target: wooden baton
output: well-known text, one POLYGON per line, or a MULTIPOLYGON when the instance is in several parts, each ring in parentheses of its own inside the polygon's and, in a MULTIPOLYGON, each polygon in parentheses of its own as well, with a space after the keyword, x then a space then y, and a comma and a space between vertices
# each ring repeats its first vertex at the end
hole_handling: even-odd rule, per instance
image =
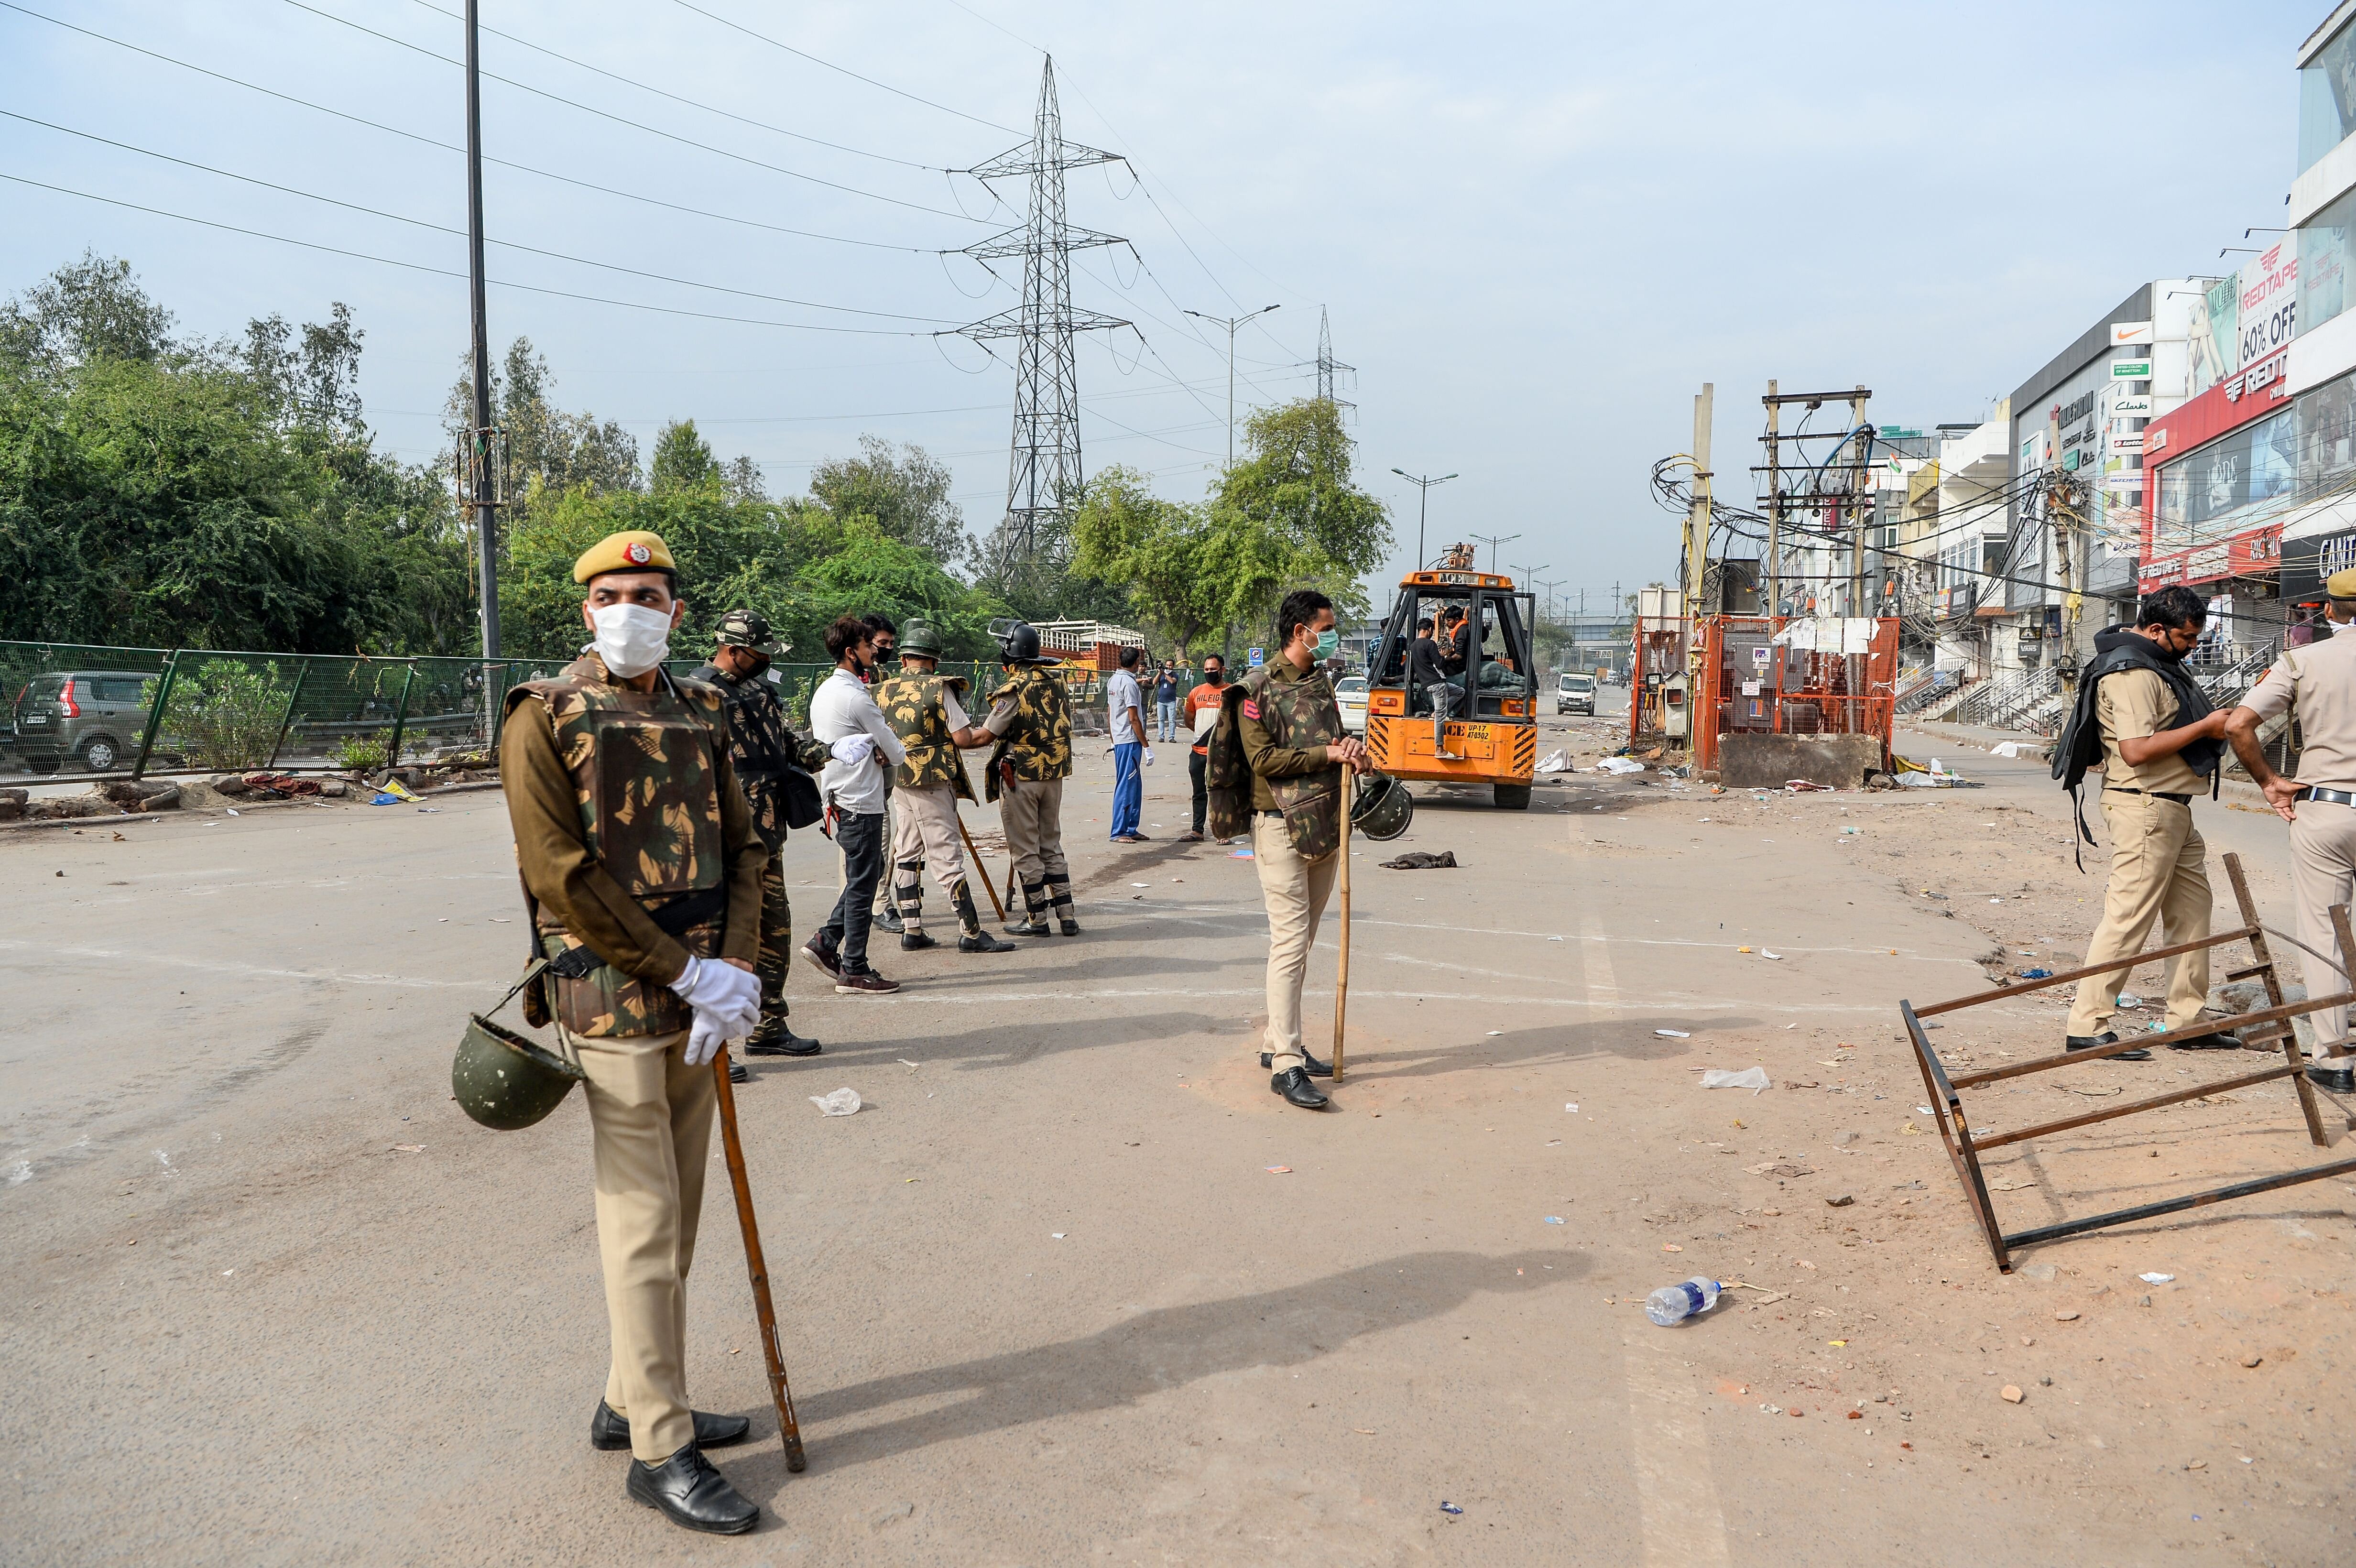
POLYGON ((758 1321, 759 1332, 787 1468, 796 1474, 804 1471, 808 1464, 778 1342, 776 1316, 745 1167, 729 1075, 730 1057, 724 1044, 713 1058, 719 1118, 722 1125, 725 1158, 734 1195, 758 1321))
POLYGON ((958 825, 969 856, 972 861, 977 880, 980 880, 992 903, 995 914, 1001 925, 1005 923, 1006 913, 1005 907, 1000 898, 995 885, 959 813, 958 816, 958 825))
POLYGON ((1339 892, 1341 904, 1339 957, 1334 1010, 1334 1029, 1332 1054, 1333 1081, 1338 1085, 1344 1079, 1344 1027, 1351 941, 1350 844, 1355 773, 1347 763, 1344 764, 1341 800, 1342 825, 1339 877, 1339 892))

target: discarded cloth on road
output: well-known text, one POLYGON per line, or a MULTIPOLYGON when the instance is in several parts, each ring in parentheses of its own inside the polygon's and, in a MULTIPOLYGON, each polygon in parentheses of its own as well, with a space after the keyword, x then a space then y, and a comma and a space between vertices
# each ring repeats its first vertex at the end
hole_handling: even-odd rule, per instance
POLYGON ((855 1090, 843 1086, 825 1095, 807 1097, 827 1116, 847 1116, 856 1114, 862 1107, 862 1102, 855 1090))
POLYGON ((1756 1092, 1772 1087, 1772 1082, 1762 1066, 1754 1066, 1739 1072, 1725 1070, 1707 1070, 1701 1075, 1700 1085, 1706 1089, 1725 1087, 1750 1088, 1756 1092))
POLYGON ((1643 763, 1630 758, 1616 756, 1609 756, 1601 760, 1597 765, 1596 771, 1620 775, 1640 773, 1645 771, 1643 763))
POLYGON ((1383 869, 1457 869, 1458 864, 1451 850, 1436 854, 1422 852, 1407 852, 1393 859, 1379 863, 1383 869))
POLYGON ((1550 752, 1537 763, 1534 771, 1538 773, 1557 773, 1570 771, 1570 763, 1566 750, 1558 748, 1550 752))

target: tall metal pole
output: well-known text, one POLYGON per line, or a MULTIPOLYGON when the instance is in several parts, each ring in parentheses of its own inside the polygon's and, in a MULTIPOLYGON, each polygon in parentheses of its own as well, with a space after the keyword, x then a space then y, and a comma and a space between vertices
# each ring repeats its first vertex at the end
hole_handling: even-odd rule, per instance
POLYGON ((1685 608, 1689 632, 1687 643, 1688 703, 1696 701, 1702 688, 1704 657, 1701 631, 1708 546, 1711 519, 1711 444, 1715 384, 1706 382, 1694 401, 1694 432, 1692 453, 1695 469, 1693 498, 1687 525, 1687 593, 1685 608))
POLYGON ((1280 304, 1272 304, 1237 316, 1222 317, 1187 309, 1184 314, 1225 327, 1229 338, 1227 408, 1227 469, 1231 472, 1233 464, 1234 414, 1236 367, 1235 339, 1237 331, 1241 324, 1280 308, 1280 304))
POLYGON ((1852 584, 1848 613, 1852 616, 1865 616, 1873 613, 1865 607, 1867 531, 1874 507, 1874 492, 1867 487, 1869 455, 1862 434, 1866 400, 1865 389, 1860 384, 1851 400, 1850 442, 1852 454, 1849 504, 1853 510, 1853 535, 1852 584))
MULTIPOLYGON (((477 538, 482 652, 486 659, 497 658, 500 648, 496 582, 498 545, 490 438, 491 415, 486 293, 477 13, 477 0, 466 0, 466 87, 474 418, 470 438, 472 490, 477 538)), ((497 702, 498 694, 488 692, 487 680, 487 699, 497 702)))
POLYGON ((1425 520, 1427 516, 1429 489, 1437 484, 1448 482, 1459 475, 1453 473, 1437 477, 1420 476, 1408 474, 1404 469, 1394 467, 1392 473, 1419 485, 1421 492, 1419 509, 1419 532, 1417 552, 1412 570, 1422 571, 1425 563, 1425 520))
POLYGON ((1765 405, 1768 418, 1767 464, 1769 517, 1767 565, 1769 593, 1766 613, 1772 632, 1774 619, 1781 613, 1780 528, 1783 503, 1780 485, 1778 437, 1781 404, 1777 400, 1778 381, 1770 379, 1765 405))

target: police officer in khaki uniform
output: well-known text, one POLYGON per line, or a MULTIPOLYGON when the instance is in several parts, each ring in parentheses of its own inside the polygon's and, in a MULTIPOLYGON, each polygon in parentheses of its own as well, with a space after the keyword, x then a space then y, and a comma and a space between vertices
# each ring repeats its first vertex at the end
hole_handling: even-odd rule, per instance
POLYGON ((1325 662, 1339 651, 1334 613, 1327 595, 1304 588, 1285 595, 1277 613, 1278 656, 1246 677, 1234 702, 1243 756, 1251 773, 1253 856, 1270 926, 1266 989, 1269 1019, 1261 1063, 1271 1070, 1271 1091, 1297 1107, 1323 1110, 1330 1101, 1310 1080, 1332 1075, 1331 1063, 1312 1058, 1303 1047, 1300 1004, 1309 954, 1339 870, 1344 842, 1341 815, 1342 768, 1364 773, 1369 766, 1363 742, 1344 730, 1325 662))
MULTIPOLYGON (((2274 808, 2288 822, 2299 941, 2346 967, 2352 955, 2340 951, 2329 911, 2356 894, 2356 568, 2334 573, 2325 583, 2329 639, 2283 651, 2265 677, 2227 717, 2226 734, 2236 754, 2274 808), (2283 777, 2266 761, 2258 740, 2259 725, 2286 711, 2295 715, 2299 739, 2297 778, 2283 777)), ((2348 1008, 2340 1006, 2314 1013, 2320 1061, 2307 1069, 2309 1079, 2339 1093, 2356 1093, 2356 1069, 2349 1059, 2348 1008)), ((2346 989, 2344 981, 2309 955, 2300 959, 2309 996, 2346 989)))
POLYGON ((958 750, 990 746, 998 737, 971 723, 960 701, 968 684, 962 677, 938 676, 939 635, 928 623, 912 619, 898 642, 900 673, 878 682, 873 690, 878 706, 905 749, 905 759, 894 773, 893 853, 903 950, 916 951, 938 945, 922 926, 922 877, 928 864, 950 901, 960 928, 960 953, 1008 953, 1016 945, 989 934, 980 924, 964 869, 958 802, 975 798, 958 750))
MULTIPOLYGON (((2095 638, 2096 656, 2082 677, 2073 734, 2090 720, 2100 724, 2104 760, 2102 810, 2114 848, 2104 909, 2083 959, 2089 966, 2140 952, 2155 922, 2160 923, 2163 946, 2198 940, 2210 934, 2212 894, 2205 871, 2205 843, 2193 823, 2190 796, 2205 792, 2221 758, 2226 714, 2213 710, 2180 664, 2198 643, 2208 611, 2198 594, 2175 585, 2144 598, 2136 628, 2112 627, 2095 638)), ((2108 1027, 2128 971, 2116 970, 2080 980, 2066 1028, 2066 1049, 2079 1051, 2117 1042, 2108 1027)), ((2204 948, 2167 960, 2166 1026, 2171 1030, 2191 1027, 2202 1015, 2209 986, 2209 955, 2204 948)), ((2175 1050, 2240 1049, 2238 1038, 2212 1032, 2179 1042, 2175 1050)), ((2118 1052, 2117 1060, 2149 1060, 2148 1051, 2118 1052)))
POLYGON ((993 623, 1008 679, 991 695, 991 709, 981 727, 999 741, 988 763, 985 797, 999 804, 1006 842, 1022 882, 1026 918, 1007 923, 1009 933, 1023 936, 1049 936, 1048 913, 1052 908, 1066 936, 1080 935, 1061 837, 1060 809, 1063 784, 1072 772, 1070 710, 1062 681, 1048 671, 1061 661, 1043 655, 1037 631, 1025 622, 993 623))
POLYGON ((500 776, 540 950, 557 964, 545 1001, 584 1070, 593 1138, 596 1220, 611 1335, 609 1380, 590 1427, 594 1447, 632 1450, 625 1492, 688 1529, 724 1534, 750 1531, 759 1514, 703 1456, 702 1449, 743 1440, 748 1422, 691 1410, 685 1371, 684 1284, 694 1250, 716 1093, 713 1061, 726 1040, 749 1034, 760 1012, 756 975, 766 850, 733 769, 720 691, 663 672, 669 635, 683 613, 672 556, 659 535, 631 530, 600 540, 575 561, 593 647, 555 678, 525 683, 507 694, 500 776))

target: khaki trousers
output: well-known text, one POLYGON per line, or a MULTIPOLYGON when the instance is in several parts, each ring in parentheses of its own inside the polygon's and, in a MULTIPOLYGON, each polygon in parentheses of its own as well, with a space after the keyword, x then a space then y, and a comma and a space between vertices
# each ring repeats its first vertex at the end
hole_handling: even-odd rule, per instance
POLYGON ((1060 808, 1064 780, 1037 782, 1023 781, 1001 784, 1000 805, 1003 833, 1019 874, 1026 888, 1044 880, 1068 881, 1068 869, 1061 841, 1060 808))
POLYGON ((629 1421, 633 1454, 649 1465, 659 1464, 692 1441, 693 1428, 685 1373, 685 1284, 696 1240, 715 1101, 713 1068, 685 1065, 686 1031, 615 1039, 570 1038, 584 1071, 592 1128, 597 1225, 609 1319, 611 1361, 605 1398, 615 1413, 629 1421))
POLYGON ((894 792, 891 859, 899 867, 922 860, 944 891, 953 896, 956 886, 966 878, 958 815, 958 799, 952 785, 944 784, 926 788, 902 787, 894 792))
MULTIPOLYGON (((2140 952, 2157 920, 2163 946, 2209 936, 2212 897, 2205 869, 2205 843, 2194 827, 2190 806, 2145 795, 2104 790, 2101 805, 2114 849, 2104 912, 2089 944, 2083 964, 2092 965, 2140 952)), ((2167 960, 2167 1025, 2170 1030, 2190 1027, 2201 1018, 2210 984, 2209 953, 2201 950, 2167 960)), ((2096 1037, 2109 1026, 2129 971, 2120 970, 2080 980, 2065 1031, 2072 1037, 2096 1037)))
MULTIPOLYGON (((2290 832, 2293 885, 2297 905, 2297 930, 2300 940, 2318 952, 2334 956, 2344 966, 2351 955, 2340 952, 2329 912, 2332 905, 2350 902, 2356 885, 2356 808, 2308 800, 2297 803, 2290 832)), ((2313 1016, 2319 1056, 2347 1045, 2348 1010, 2344 1006, 2319 1010, 2313 1016)), ((2348 990, 2344 978, 2308 954, 2299 955, 2300 971, 2309 996, 2348 990)))
POLYGON ((1269 950, 1265 981, 1269 1016, 1265 1042, 1273 1073, 1302 1065, 1301 994, 1315 933, 1336 880, 1341 859, 1338 851, 1315 859, 1305 859, 1294 848, 1282 818, 1256 813, 1252 818, 1254 858, 1269 923, 1269 950))

